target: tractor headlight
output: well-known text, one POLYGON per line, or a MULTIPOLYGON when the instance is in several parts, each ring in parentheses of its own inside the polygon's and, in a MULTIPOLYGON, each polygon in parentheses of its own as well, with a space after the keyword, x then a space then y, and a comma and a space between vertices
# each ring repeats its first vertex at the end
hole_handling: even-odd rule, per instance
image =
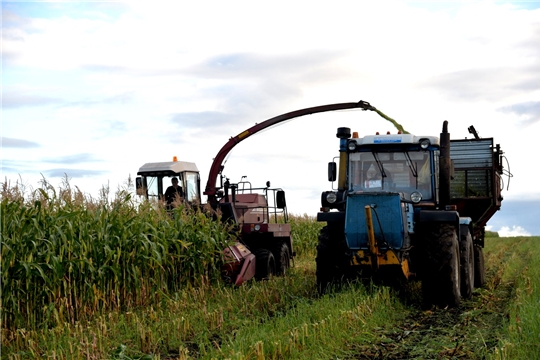
POLYGON ((337 199, 337 195, 333 192, 331 192, 326 195, 326 201, 331 204, 335 203, 337 199))
POLYGON ((356 149, 357 144, 355 140, 350 140, 347 145, 349 151, 355 151, 356 149))
POLYGON ((257 224, 254 226, 254 229, 255 231, 259 231, 261 227, 259 226, 261 225, 257 224))
POLYGON ((422 196, 420 192, 416 191, 415 191, 411 193, 410 197, 412 202, 414 203, 418 203, 422 200, 422 196))
POLYGON ((430 143, 429 139, 423 139, 420 141, 420 145, 423 150, 425 150, 429 147, 430 143))

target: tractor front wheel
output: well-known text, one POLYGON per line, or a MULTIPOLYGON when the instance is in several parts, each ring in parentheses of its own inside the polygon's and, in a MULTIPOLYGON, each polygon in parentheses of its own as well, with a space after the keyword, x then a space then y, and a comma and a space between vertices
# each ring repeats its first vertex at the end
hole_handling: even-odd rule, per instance
POLYGON ((319 236, 319 242, 317 247, 316 264, 316 282, 318 291, 321 295, 325 293, 331 288, 335 286, 339 286, 346 272, 349 261, 344 255, 345 255, 341 242, 341 237, 331 230, 330 226, 326 226, 321 229, 319 236))

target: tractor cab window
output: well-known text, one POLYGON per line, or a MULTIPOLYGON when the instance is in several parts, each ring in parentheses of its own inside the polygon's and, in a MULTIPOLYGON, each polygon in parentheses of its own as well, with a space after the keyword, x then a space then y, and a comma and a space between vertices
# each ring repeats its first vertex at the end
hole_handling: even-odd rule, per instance
POLYGON ((378 192, 382 191, 403 193, 407 199, 411 192, 416 190, 421 192, 424 199, 429 199, 432 195, 432 170, 429 152, 410 152, 406 151, 386 152, 360 152, 350 154, 349 180, 350 186, 350 191, 357 192, 378 192))

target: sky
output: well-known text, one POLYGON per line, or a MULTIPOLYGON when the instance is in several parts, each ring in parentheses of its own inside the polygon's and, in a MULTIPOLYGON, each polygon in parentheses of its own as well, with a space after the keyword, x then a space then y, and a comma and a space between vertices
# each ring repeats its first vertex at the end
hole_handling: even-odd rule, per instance
MULTIPOLYGON (((58 187, 64 177, 88 195, 96 196, 102 187, 121 188, 147 162, 171 161, 173 157, 198 164, 204 190, 212 160, 229 138, 262 121, 298 109, 336 103, 366 101, 401 124, 410 134, 439 136, 443 121, 448 120, 451 139, 470 137, 467 128, 473 124, 481 137, 493 137, 505 154, 504 198, 501 208, 488 223, 488 229, 505 236, 540 235, 540 187, 537 180, 538 155, 533 151, 540 129, 540 1, 332 1, 209 1, 51 2, 2 1, 1 148, 1 182, 22 182, 28 189, 38 188, 41 178, 58 187)), ((315 216, 319 209, 321 193, 332 188, 327 179, 327 165, 338 153, 337 127, 349 127, 361 136, 397 130, 375 112, 341 111, 301 117, 275 126, 242 141, 230 153, 223 172, 233 183, 245 176, 256 187, 268 182, 285 190, 289 214, 315 216)))

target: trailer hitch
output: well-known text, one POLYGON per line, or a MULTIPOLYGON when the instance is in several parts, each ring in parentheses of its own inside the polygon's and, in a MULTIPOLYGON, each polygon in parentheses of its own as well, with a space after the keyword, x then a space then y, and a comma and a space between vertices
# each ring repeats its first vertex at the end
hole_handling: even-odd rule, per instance
POLYGON ((401 259, 391 247, 386 244, 387 248, 381 251, 374 232, 372 212, 375 208, 377 204, 365 205, 365 210, 368 242, 368 250, 364 251, 360 250, 356 255, 358 257, 362 253, 366 259, 364 260, 360 256, 360 263, 370 264, 372 273, 375 274, 380 270, 381 266, 396 265, 400 267, 404 276, 408 279, 409 277, 414 276, 409 270, 409 264, 407 259, 401 259))

